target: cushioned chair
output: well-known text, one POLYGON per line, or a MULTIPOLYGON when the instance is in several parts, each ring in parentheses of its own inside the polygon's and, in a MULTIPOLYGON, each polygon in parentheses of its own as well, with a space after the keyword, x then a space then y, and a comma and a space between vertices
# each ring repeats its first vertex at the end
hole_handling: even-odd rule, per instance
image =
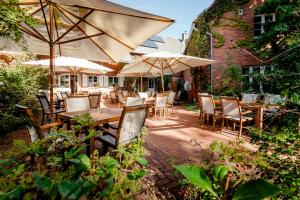
POLYGON ((63 126, 63 122, 55 122, 48 124, 44 124, 46 125, 39 126, 36 119, 33 114, 31 109, 28 107, 20 105, 16 104, 18 105, 15 105, 16 110, 20 113, 20 115, 25 117, 29 119, 28 121, 27 128, 30 135, 31 141, 32 142, 33 142, 38 139, 41 139, 49 135, 50 133, 50 129, 53 128, 57 127, 61 127, 63 126))
POLYGON ((155 117, 157 113, 157 111, 159 111, 160 117, 163 115, 163 117, 166 117, 167 111, 167 102, 168 96, 157 96, 155 100, 155 103, 152 107, 152 111, 155 117))
POLYGON ((200 120, 203 116, 205 122, 210 115, 213 117, 213 125, 215 128, 215 123, 218 116, 221 116, 222 113, 220 109, 216 108, 215 105, 212 95, 201 95, 201 93, 198 93, 198 97, 200 102, 200 120))
POLYGON ((127 98, 128 96, 128 91, 124 91, 126 90, 122 91, 122 94, 124 98, 127 98))
POLYGON ((116 103, 118 99, 115 91, 111 91, 109 94, 110 98, 110 100, 112 103, 116 103))
MULTIPOLYGON (((48 119, 50 115, 50 104, 47 97, 45 97, 47 96, 43 94, 41 95, 37 95, 37 97, 40 103, 42 109, 42 113, 43 112, 41 125, 43 125, 45 121, 46 120, 44 119, 48 119), (45 117, 46 115, 46 118, 45 117)), ((53 114, 55 115, 55 119, 57 119, 57 114, 65 111, 63 110, 65 109, 56 109, 56 108, 55 104, 54 107, 53 114)))
POLYGON ((180 89, 179 91, 177 91, 175 96, 174 103, 176 102, 178 105, 180 103, 181 91, 180 89))
POLYGON ((126 103, 126 101, 123 96, 121 92, 119 92, 118 95, 118 99, 119 105, 118 103, 118 108, 120 108, 121 104, 123 107, 126 103))
POLYGON ((241 107, 239 103, 239 99, 236 97, 220 97, 221 104, 222 108, 222 123, 221 132, 223 131, 224 127, 224 120, 226 120, 228 126, 228 120, 233 121, 233 130, 235 130, 235 123, 238 122, 239 124, 239 130, 238 139, 239 139, 242 133, 243 123, 248 122, 246 121, 251 121, 254 119, 251 117, 243 116, 244 113, 241 111, 241 107))
POLYGON ((167 111, 168 113, 168 108, 171 107, 172 108, 172 112, 173 114, 173 109, 175 98, 176 93, 172 91, 172 93, 171 91, 168 95, 167 102, 167 111))
POLYGON ((101 98, 101 93, 90 93, 88 97, 89 97, 90 107, 91 108, 100 108, 101 98))
POLYGON ((99 141, 103 143, 103 144, 107 151, 109 146, 115 149, 120 145, 125 145, 131 142, 137 138, 140 134, 145 122, 146 117, 147 117, 149 106, 145 104, 144 105, 134 106, 125 106, 123 109, 120 120, 117 130, 110 129, 104 128, 100 128, 104 135, 96 137, 96 141, 99 141))
POLYGON ((140 92, 138 93, 140 98, 147 99, 149 97, 147 93, 145 92, 140 92))
POLYGON ((146 92, 150 98, 152 95, 152 91, 148 91, 150 90, 146 91, 146 92))
POLYGON ((77 98, 71 98, 65 99, 65 106, 66 112, 76 112, 81 111, 90 110, 90 102, 88 97, 81 97, 77 98))
POLYGON ((257 95, 259 94, 253 94, 251 93, 247 94, 249 93, 246 93, 242 94, 242 102, 247 103, 245 104, 249 104, 256 103, 259 96, 257 95))

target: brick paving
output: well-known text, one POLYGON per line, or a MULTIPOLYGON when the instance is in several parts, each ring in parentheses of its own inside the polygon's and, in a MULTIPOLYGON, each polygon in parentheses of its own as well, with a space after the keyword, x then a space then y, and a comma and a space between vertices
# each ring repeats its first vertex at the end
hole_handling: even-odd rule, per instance
MULTIPOLYGON (((201 160, 210 158, 205 158, 205 151, 213 141, 220 141, 224 142, 236 139, 236 133, 231 132, 223 133, 221 135, 217 124, 217 129, 213 129, 212 125, 204 125, 198 118, 198 113, 190 111, 186 111, 182 106, 176 106, 173 114, 170 110, 167 119, 158 117, 147 119, 146 124, 148 127, 148 135, 146 139, 147 159, 149 163, 149 169, 155 172, 154 179, 158 188, 162 191, 168 190, 171 193, 175 193, 178 189, 180 176, 174 173, 173 165, 177 164, 192 163, 199 163, 201 160), (191 140, 195 140, 200 144, 195 144, 195 142, 191 142, 191 140)), ((250 149, 252 147, 246 144, 250 149)))

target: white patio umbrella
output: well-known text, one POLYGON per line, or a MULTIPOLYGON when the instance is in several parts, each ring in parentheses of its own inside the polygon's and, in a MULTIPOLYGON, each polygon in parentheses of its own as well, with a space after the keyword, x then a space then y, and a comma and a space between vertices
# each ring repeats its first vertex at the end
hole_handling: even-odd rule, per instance
MULTIPOLYGON (((100 74, 105 74, 108 72, 114 71, 111 69, 106 67, 87 60, 85 59, 69 57, 58 57, 53 60, 55 65, 55 72, 59 72, 63 73, 65 72, 70 73, 76 76, 78 74, 84 73, 89 74, 99 75, 100 74)), ((36 60, 32 61, 22 62, 22 64, 29 65, 33 65, 40 66, 49 67, 50 63, 50 59, 44 59, 42 60, 36 60)), ((72 91, 76 91, 74 89, 74 87, 72 91)))
POLYGON ((145 73, 152 74, 156 76, 161 76, 162 87, 164 93, 164 84, 163 75, 170 75, 195 67, 203 66, 215 63, 217 61, 196 57, 188 56, 180 54, 160 51, 160 52, 151 53, 143 56, 132 63, 127 65, 118 73, 124 75, 134 73, 145 73))
POLYGON ((50 55, 50 73, 49 77, 50 93, 50 114, 53 115, 53 86, 54 68, 53 60, 55 55, 74 56, 96 61, 102 61, 115 62, 136 48, 146 40, 172 24, 174 20, 131 9, 105 0, 19 0, 19 5, 27 11, 29 15, 33 16, 40 24, 35 27, 31 27, 23 23, 19 25, 20 29, 30 37, 29 48, 34 53, 50 55), (50 48, 42 48, 36 45, 31 45, 37 41, 45 42, 50 48))

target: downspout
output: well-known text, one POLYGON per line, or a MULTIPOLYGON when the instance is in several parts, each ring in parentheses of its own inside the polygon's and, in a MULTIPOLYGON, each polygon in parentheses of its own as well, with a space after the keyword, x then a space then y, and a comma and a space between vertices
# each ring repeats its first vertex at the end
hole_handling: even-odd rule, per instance
MULTIPOLYGON (((213 60, 213 37, 212 33, 208 32, 206 33, 210 38, 210 59, 213 60)), ((213 92, 213 64, 210 64, 210 78, 211 92, 213 92)))

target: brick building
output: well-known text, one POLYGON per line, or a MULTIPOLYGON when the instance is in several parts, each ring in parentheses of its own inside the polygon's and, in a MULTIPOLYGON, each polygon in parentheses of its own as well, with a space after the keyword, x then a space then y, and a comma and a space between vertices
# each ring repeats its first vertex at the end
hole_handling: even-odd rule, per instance
MULTIPOLYGON (((262 4, 265 0, 250 0, 243 5, 240 5, 236 10, 227 12, 223 14, 218 25, 211 28, 211 33, 217 33, 222 36, 223 42, 220 46, 216 45, 218 38, 213 37, 212 59, 217 60, 219 63, 212 65, 213 83, 213 88, 219 88, 223 83, 222 79, 224 78, 224 70, 228 64, 228 59, 232 63, 236 65, 241 67, 241 72, 250 82, 252 81, 251 74, 255 71, 264 72, 265 68, 266 67, 260 66, 260 60, 245 49, 237 48, 236 44, 241 40, 245 39, 248 37, 256 37, 260 35, 264 31, 263 26, 266 21, 275 21, 276 17, 275 14, 269 15, 259 14, 261 15, 255 15, 254 11, 257 6, 262 4), (249 28, 248 32, 242 30, 232 22, 238 19, 246 24, 249 28)), ((185 71, 183 76, 185 80, 191 81, 192 79, 189 71, 185 71)), ((206 10, 203 12, 208 12, 213 9, 216 4, 215 0, 212 5, 206 10)), ((196 30, 192 29, 191 33, 196 30)), ((201 14, 198 16, 201 17, 201 14)), ((208 39, 209 44, 209 36, 208 39)))

